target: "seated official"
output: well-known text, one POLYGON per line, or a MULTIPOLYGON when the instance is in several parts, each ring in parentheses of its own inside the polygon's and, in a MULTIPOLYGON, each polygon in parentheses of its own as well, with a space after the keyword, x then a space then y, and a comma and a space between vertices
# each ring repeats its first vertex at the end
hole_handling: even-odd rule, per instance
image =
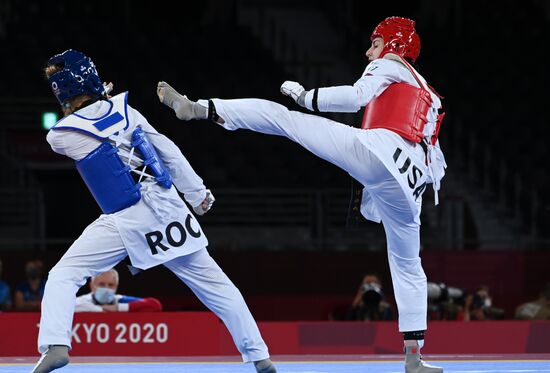
POLYGON ((110 270, 92 278, 90 282, 90 293, 77 297, 76 301, 75 312, 158 312, 162 311, 162 304, 155 298, 140 298, 117 294, 116 292, 119 284, 119 277, 118 272, 114 269, 110 270))

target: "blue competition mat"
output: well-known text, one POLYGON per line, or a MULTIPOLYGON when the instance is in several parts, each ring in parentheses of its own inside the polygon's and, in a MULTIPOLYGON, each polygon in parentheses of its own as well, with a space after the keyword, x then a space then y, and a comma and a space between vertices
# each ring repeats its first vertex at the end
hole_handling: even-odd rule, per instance
MULTIPOLYGON (((255 371, 252 365, 239 363, 92 363, 81 364, 76 363, 55 371, 61 373, 83 373, 100 372, 123 373, 152 373, 157 372, 172 373, 251 373, 255 371)), ((403 363, 397 362, 277 362, 277 369, 281 373, 403 373, 403 363)), ((550 361, 441 361, 443 362, 433 361, 436 365, 444 367, 446 373, 525 373, 550 372, 550 361)), ((30 372, 32 365, 26 364, 0 364, 0 373, 30 372)))

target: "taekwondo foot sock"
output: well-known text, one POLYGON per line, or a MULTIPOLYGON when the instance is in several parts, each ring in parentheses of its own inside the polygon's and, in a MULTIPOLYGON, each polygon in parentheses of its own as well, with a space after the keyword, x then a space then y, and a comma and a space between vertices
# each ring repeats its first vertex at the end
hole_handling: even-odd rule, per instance
POLYGON ((420 348, 417 346, 405 346, 405 373, 443 373, 443 368, 430 365, 424 362, 420 353, 420 348))
POLYGON ((68 347, 63 345, 53 345, 49 347, 46 353, 44 353, 34 368, 31 373, 47 373, 59 368, 63 367, 69 363, 68 347))
POLYGON ((270 359, 266 359, 258 361, 255 361, 254 363, 257 373, 275 373, 277 372, 275 367, 270 359))
POLYGON ((195 102, 190 100, 184 94, 183 96, 179 93, 166 82, 160 81, 157 86, 157 94, 161 102, 174 110, 178 119, 187 121, 194 119, 207 119, 208 115, 207 108, 204 107, 195 102))

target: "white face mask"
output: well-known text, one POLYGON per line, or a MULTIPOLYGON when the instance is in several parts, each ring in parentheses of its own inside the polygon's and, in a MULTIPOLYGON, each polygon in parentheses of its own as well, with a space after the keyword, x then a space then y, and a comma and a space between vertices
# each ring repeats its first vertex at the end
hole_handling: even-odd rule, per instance
POLYGON ((96 288, 93 296, 97 303, 102 304, 110 304, 114 302, 115 298, 115 292, 113 289, 107 288, 99 287, 97 288, 96 288))

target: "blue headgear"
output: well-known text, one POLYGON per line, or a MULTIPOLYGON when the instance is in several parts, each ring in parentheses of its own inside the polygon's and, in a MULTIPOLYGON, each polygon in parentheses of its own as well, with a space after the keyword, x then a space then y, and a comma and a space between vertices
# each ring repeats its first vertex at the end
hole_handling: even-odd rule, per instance
POLYGON ((60 65, 62 69, 48 78, 53 92, 62 106, 66 100, 79 95, 86 94, 96 98, 104 95, 104 90, 103 83, 99 76, 95 66, 91 59, 82 53, 75 50, 69 49, 62 53, 54 56, 48 60, 48 66, 55 65, 60 65))

